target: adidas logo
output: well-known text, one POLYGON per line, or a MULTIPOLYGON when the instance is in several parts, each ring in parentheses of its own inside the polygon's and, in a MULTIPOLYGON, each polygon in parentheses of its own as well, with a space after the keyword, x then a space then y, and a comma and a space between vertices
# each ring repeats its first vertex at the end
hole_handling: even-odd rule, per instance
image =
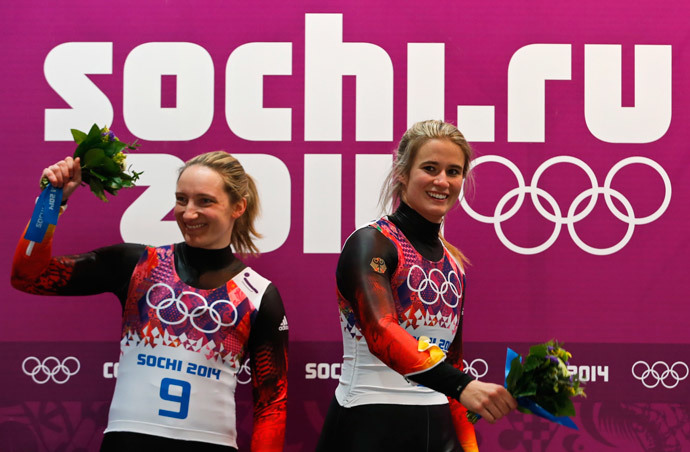
POLYGON ((280 331, 284 331, 289 330, 289 328, 287 320, 285 316, 284 316, 278 329, 280 331))

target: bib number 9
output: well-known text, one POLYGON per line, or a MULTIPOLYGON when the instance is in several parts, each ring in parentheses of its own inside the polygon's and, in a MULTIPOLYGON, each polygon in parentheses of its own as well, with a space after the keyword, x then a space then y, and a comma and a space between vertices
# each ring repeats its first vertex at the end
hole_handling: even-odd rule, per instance
POLYGON ((191 384, 185 381, 169 378, 165 378, 161 380, 160 395, 161 399, 172 402, 179 403, 179 410, 177 411, 166 410, 160 409, 158 412, 159 415, 178 419, 184 419, 188 416, 189 403, 191 392, 191 384))

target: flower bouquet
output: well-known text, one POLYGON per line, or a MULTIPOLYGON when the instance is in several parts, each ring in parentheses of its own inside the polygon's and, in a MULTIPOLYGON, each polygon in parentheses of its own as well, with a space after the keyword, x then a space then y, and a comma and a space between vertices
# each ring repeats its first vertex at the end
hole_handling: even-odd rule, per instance
MULTIPOLYGON (((89 185, 92 192, 100 199, 107 202, 105 191, 115 196, 119 189, 134 186, 142 172, 127 172, 125 149, 135 150, 139 145, 135 143, 129 144, 120 141, 108 127, 99 128, 95 123, 87 133, 75 129, 71 129, 72 136, 78 145, 73 156, 76 160, 77 156, 81 159, 82 177, 82 182, 89 185)), ((49 184, 48 179, 44 177, 40 180, 42 190, 49 184)))
MULTIPOLYGON (((536 415, 568 427, 578 429, 570 417, 575 415, 575 410, 571 398, 577 396, 586 396, 578 378, 570 374, 567 368, 568 360, 573 356, 560 346, 555 340, 533 346, 523 361, 522 357, 512 350, 508 349, 506 360, 506 369, 505 386, 509 393, 518 400, 518 411, 536 415)), ((467 411, 467 417, 473 424, 481 417, 477 414, 467 411)))

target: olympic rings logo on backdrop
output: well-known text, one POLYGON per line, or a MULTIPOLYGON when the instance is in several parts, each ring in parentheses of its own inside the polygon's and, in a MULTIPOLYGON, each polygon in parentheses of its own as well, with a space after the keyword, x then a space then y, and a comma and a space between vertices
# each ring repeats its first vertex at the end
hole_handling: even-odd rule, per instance
POLYGON ((236 378, 239 384, 248 384, 251 380, 251 369, 249 365, 249 358, 244 361, 244 363, 236 373, 236 378))
POLYGON ((471 376, 476 380, 480 378, 485 376, 488 372, 488 363, 482 359, 478 358, 474 359, 468 366, 467 361, 463 360, 463 371, 471 376), (477 369, 476 365, 481 364, 482 372, 480 373, 477 369))
POLYGON ((441 270, 434 268, 427 275, 423 268, 417 265, 413 265, 410 269, 407 278, 407 285, 410 290, 418 294, 419 299, 425 304, 432 305, 438 302, 439 296, 448 307, 453 308, 458 306, 460 298, 459 288, 461 284, 457 274, 453 271, 449 272, 447 279, 441 270), (416 270, 422 277, 418 284, 414 288, 411 278, 416 270), (425 299, 421 293, 427 290, 431 290, 435 295, 434 299, 430 301, 425 299), (452 302, 454 296, 454 303, 449 302, 445 296, 450 296, 452 302), (435 274, 439 275, 434 279, 431 277, 435 274))
POLYGON ((70 356, 61 361, 57 357, 49 356, 42 361, 38 358, 33 356, 28 356, 22 363, 22 369, 24 373, 32 378, 35 383, 40 384, 44 384, 51 380, 58 384, 63 384, 67 382, 69 378, 77 374, 80 369, 80 362, 76 357, 70 356))
POLYGON ((158 317, 161 322, 170 325, 177 325, 182 323, 188 319, 194 328, 203 333, 215 333, 222 327, 227 327, 232 326, 236 323, 238 315, 236 308, 229 300, 218 300, 214 302, 209 306, 207 300, 201 295, 195 292, 185 291, 176 296, 173 288, 166 284, 162 283, 156 283, 150 287, 146 294, 146 302, 150 307, 155 309, 158 317), (151 301, 151 295, 156 287, 161 287, 165 288, 170 292, 170 296, 155 303, 151 301), (199 317, 206 315, 216 325, 210 329, 206 329, 202 326, 197 324, 199 317), (190 312, 188 306, 181 300, 186 296, 196 298, 201 304, 194 307, 190 312), (232 320, 223 322, 223 313, 217 309, 227 304, 227 307, 232 309, 232 320))
POLYGON ((562 226, 566 225, 573 241, 585 252, 596 255, 608 255, 619 251, 630 241, 636 225, 648 224, 656 220, 666 211, 671 199, 671 184, 668 175, 660 165, 651 159, 637 156, 624 159, 614 165, 606 176, 603 187, 599 186, 596 176, 590 167, 581 160, 571 156, 559 156, 549 159, 540 165, 534 174, 530 185, 526 187, 523 175, 514 163, 503 157, 492 155, 478 157, 471 165, 471 169, 485 162, 493 162, 505 165, 515 176, 518 186, 505 194, 497 203, 493 216, 485 216, 474 211, 468 204, 464 196, 460 197, 462 207, 473 218, 481 222, 493 224, 499 240, 509 249, 519 254, 530 255, 541 253, 549 248, 558 238, 562 226), (611 187, 612 180, 619 170, 631 164, 641 164, 649 166, 659 174, 664 184, 665 193, 662 203, 655 212, 645 217, 636 218, 633 207, 625 196, 611 187), (511 242, 502 231, 501 223, 513 217, 521 207, 528 192, 537 211, 546 219, 554 223, 553 234, 543 243, 535 247, 521 247, 511 242), (607 248, 596 248, 584 243, 575 230, 575 224, 590 214, 594 210, 599 194, 603 195, 607 206, 614 216, 628 225, 625 235, 617 244, 607 248), (570 163, 582 169, 588 177, 592 187, 583 191, 571 203, 566 216, 562 216, 558 203, 549 193, 538 187, 539 178, 548 168, 559 163, 570 163), (611 199, 615 198, 625 207, 626 213, 620 212, 611 199), (540 202, 540 197, 545 199, 553 210, 554 214, 547 211, 540 202), (503 209, 513 197, 517 197, 515 205, 504 213, 503 209), (577 209, 587 197, 589 202, 582 212, 576 214, 577 209))
POLYGON ((645 387, 651 389, 656 387, 660 384, 669 389, 675 388, 679 383, 687 378, 690 372, 687 364, 681 361, 677 361, 671 366, 662 361, 657 361, 651 367, 646 361, 638 361, 632 365, 632 373, 635 378, 641 381, 645 387), (642 367, 643 369, 639 375, 638 375, 642 367), (651 379, 651 383, 647 382, 651 379))

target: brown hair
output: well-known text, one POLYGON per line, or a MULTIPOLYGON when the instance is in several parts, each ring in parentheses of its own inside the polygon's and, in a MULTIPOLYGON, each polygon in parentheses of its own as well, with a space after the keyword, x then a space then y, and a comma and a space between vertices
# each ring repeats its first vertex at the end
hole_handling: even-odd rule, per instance
MULTIPOLYGON (((381 193, 379 203, 383 210, 394 210, 400 201, 404 188, 401 177, 409 175, 418 150, 428 141, 433 139, 448 140, 457 145, 461 150, 465 159, 463 170, 463 193, 473 186, 473 177, 469 170, 473 155, 473 151, 462 133, 452 124, 438 120, 425 120, 414 124, 404 133, 395 153, 394 163, 384 183, 381 193)), ((449 243, 440 234, 440 238, 462 267, 470 262, 456 247, 449 243)))
POLYGON ((258 238, 262 236, 255 230, 254 223, 260 211, 260 204, 256 187, 254 180, 246 173, 238 160, 230 154, 224 151, 214 151, 199 155, 187 161, 179 171, 178 178, 189 166, 200 165, 215 170, 223 180, 225 190, 229 196, 231 203, 236 203, 243 199, 247 200, 246 210, 240 217, 235 220, 230 242, 236 252, 242 255, 258 255, 259 251, 252 238, 258 238))

